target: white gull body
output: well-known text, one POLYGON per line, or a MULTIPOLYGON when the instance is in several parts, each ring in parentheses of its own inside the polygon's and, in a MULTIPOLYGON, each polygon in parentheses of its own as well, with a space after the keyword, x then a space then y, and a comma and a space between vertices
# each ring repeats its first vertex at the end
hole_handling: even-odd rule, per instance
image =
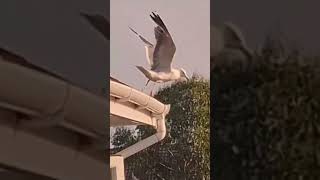
POLYGON ((172 67, 172 63, 176 49, 176 47, 170 34, 167 28, 158 14, 153 13, 150 16, 157 25, 154 29, 156 44, 155 46, 139 34, 136 31, 129 27, 145 44, 146 54, 147 59, 151 69, 147 69, 141 66, 136 66, 148 79, 146 85, 151 81, 161 83, 175 80, 179 80, 183 78, 189 79, 186 72, 183 68, 177 69, 172 67))

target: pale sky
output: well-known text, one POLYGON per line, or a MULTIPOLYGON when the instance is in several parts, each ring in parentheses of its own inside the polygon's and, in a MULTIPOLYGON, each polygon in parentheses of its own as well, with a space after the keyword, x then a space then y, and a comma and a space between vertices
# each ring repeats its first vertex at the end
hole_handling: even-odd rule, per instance
POLYGON ((139 65, 149 68, 147 62, 145 53, 144 44, 136 35, 129 30, 128 26, 132 27, 149 41, 155 45, 154 30, 155 24, 152 20, 149 15, 152 11, 156 11, 163 20, 172 36, 177 48, 173 67, 184 68, 190 77, 194 72, 203 76, 209 79, 210 43, 210 0, 203 0, 199 1, 189 0, 156 0, 111 0, 111 7, 110 14, 111 18, 110 61, 110 72, 112 76, 134 87, 139 88, 143 87, 146 81, 144 75, 134 66, 139 65))

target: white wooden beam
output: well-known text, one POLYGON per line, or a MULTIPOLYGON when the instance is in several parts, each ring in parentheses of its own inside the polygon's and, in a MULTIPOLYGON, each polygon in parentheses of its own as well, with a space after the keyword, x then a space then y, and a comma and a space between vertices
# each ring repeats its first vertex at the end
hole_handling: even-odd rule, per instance
POLYGON ((0 140, 1 144, 0 153, 0 163, 12 167, 61 180, 72 180, 70 179, 85 180, 91 179, 93 180, 108 179, 107 174, 107 170, 108 166, 106 162, 99 161, 85 154, 61 145, 54 144, 54 143, 23 131, 13 132, 15 131, 12 127, 8 127, 1 124, 0 127, 0 140))

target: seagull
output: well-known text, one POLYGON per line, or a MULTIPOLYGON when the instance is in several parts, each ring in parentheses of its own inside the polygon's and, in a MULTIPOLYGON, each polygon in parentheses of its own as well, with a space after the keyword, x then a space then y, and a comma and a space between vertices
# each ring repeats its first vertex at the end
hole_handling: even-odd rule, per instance
POLYGON ((145 43, 146 57, 150 66, 150 70, 145 68, 141 66, 136 66, 148 79, 145 86, 146 87, 150 81, 157 83, 164 83, 170 81, 174 81, 183 79, 190 80, 186 72, 183 68, 177 69, 172 67, 172 62, 176 51, 176 47, 172 38, 167 28, 159 15, 153 12, 150 16, 151 18, 157 25, 154 29, 154 31, 156 42, 155 46, 138 33, 130 27, 128 28, 133 32, 145 43))
POLYGON ((98 31, 103 35, 105 39, 110 40, 110 24, 108 20, 104 17, 100 15, 96 14, 92 14, 92 15, 81 12, 80 15, 84 18, 98 31))
POLYGON ((253 56, 253 54, 252 50, 248 47, 243 34, 237 26, 230 22, 225 22, 222 27, 213 26, 212 25, 210 29, 211 33, 211 38, 212 36, 210 43, 211 47, 211 51, 210 49, 212 59, 210 63, 212 63, 211 68, 212 69, 217 65, 223 63, 229 64, 226 62, 229 61, 231 62, 232 59, 239 61, 241 61, 244 66, 245 67, 246 67, 248 63, 246 62, 251 60, 253 56), (221 55, 227 55, 228 59, 222 58, 221 58, 221 55), (240 54, 236 52, 240 52, 242 54, 240 54))

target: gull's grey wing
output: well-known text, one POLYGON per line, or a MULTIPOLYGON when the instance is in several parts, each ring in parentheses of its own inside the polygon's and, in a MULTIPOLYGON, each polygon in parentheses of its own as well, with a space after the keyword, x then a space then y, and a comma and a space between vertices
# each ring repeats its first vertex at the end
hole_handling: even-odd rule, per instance
POLYGON ((221 53, 221 52, 224 48, 224 40, 223 33, 220 28, 219 28, 215 26, 211 25, 210 29, 211 35, 210 46, 210 50, 211 54, 209 54, 213 57, 216 57, 217 55, 221 53))
POLYGON ((154 47, 152 46, 154 45, 147 40, 141 35, 132 28, 130 26, 129 29, 139 37, 144 43, 150 47, 154 47))
POLYGON ((251 49, 249 49, 245 40, 244 36, 238 27, 232 23, 228 22, 227 22, 225 23, 224 24, 224 33, 223 31, 224 37, 224 42, 226 47, 234 48, 242 50, 248 57, 251 57, 252 55, 251 49))
POLYGON ((80 15, 84 17, 94 28, 98 31, 108 40, 110 40, 110 24, 109 24, 108 20, 104 19, 106 18, 100 15, 89 15, 84 13, 80 13, 80 15))
POLYGON ((245 39, 242 33, 238 27, 232 23, 228 22, 224 23, 224 36, 225 42, 227 45, 234 46, 236 43, 239 47, 239 45, 245 45, 246 43, 245 39))
POLYGON ((130 30, 134 33, 146 44, 145 49, 146 47, 146 57, 150 66, 152 67, 153 65, 153 59, 154 45, 147 40, 145 39, 147 38, 145 38, 133 29, 134 28, 129 27, 130 30))
POLYGON ((46 74, 54 77, 67 82, 71 82, 70 81, 58 75, 47 70, 46 69, 39 66, 37 66, 31 63, 23 57, 12 52, 10 52, 10 51, 0 47, 0 61, 5 61, 9 62, 32 69, 39 72, 44 73, 46 74))
POLYGON ((167 28, 158 14, 153 13, 150 16, 153 20, 158 26, 154 28, 155 37, 157 42, 154 50, 153 57, 153 64, 151 68, 151 70, 158 71, 171 71, 171 66, 174 54, 175 54, 176 48, 176 47, 170 34, 167 28))

